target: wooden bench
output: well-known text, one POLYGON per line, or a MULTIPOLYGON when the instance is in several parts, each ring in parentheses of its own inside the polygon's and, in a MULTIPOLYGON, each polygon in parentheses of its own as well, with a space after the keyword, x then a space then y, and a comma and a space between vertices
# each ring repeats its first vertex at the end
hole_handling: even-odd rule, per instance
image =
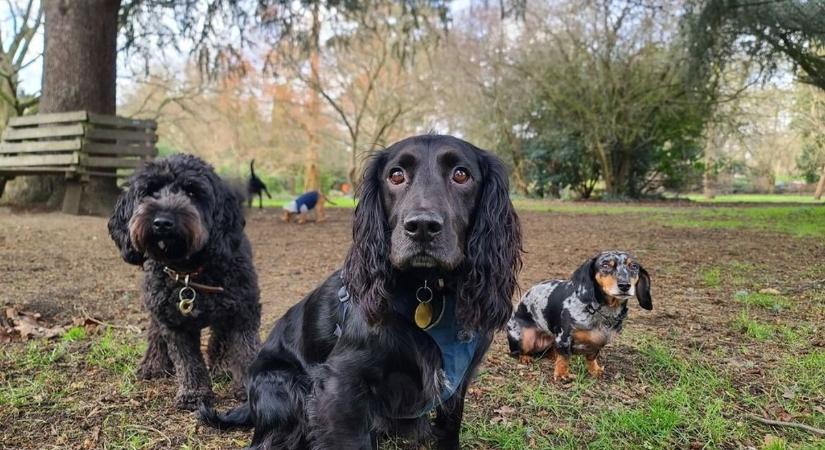
POLYGON ((44 114, 11 118, 0 143, 0 197, 6 180, 16 176, 62 174, 66 177, 66 190, 63 200, 63 211, 72 214, 79 214, 83 187, 92 177, 122 177, 146 160, 156 156, 157 124, 151 120, 136 120, 115 116, 102 115, 81 111, 64 113, 44 114))

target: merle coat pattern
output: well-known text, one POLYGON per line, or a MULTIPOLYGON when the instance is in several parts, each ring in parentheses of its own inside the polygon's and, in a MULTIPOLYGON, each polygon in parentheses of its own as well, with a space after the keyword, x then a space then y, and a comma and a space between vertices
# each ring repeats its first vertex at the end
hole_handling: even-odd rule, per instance
POLYGON ((449 136, 427 135, 406 139, 373 156, 365 171, 353 225, 353 242, 341 271, 335 273, 278 321, 249 372, 248 402, 222 415, 203 407, 201 419, 216 427, 255 426, 251 448, 374 449, 385 434, 399 434, 420 441, 434 436, 440 449, 458 449, 465 393, 477 367, 489 347, 494 331, 504 327, 512 310, 511 298, 521 264, 521 239, 519 221, 509 199, 506 169, 497 158, 463 141, 449 136), (441 352, 431 338, 407 317, 417 304, 413 293, 426 279, 436 292, 434 303, 455 302, 456 323, 463 330, 455 335, 474 336, 479 340, 467 374, 449 398, 436 402, 444 385, 441 352), (342 315, 338 298, 344 286, 352 301, 338 339, 335 333, 342 315), (433 424, 424 412, 435 401, 436 418, 433 424))
POLYGON ((110 234, 126 262, 143 267, 144 275, 142 286, 144 304, 150 316, 147 351, 137 372, 142 380, 176 374, 178 384, 176 407, 193 410, 199 403, 211 404, 214 395, 211 389, 210 375, 200 349, 201 329, 211 327, 207 358, 212 374, 230 372, 237 390, 242 394, 245 372, 259 348, 260 307, 257 277, 253 264, 250 244, 244 232, 245 223, 237 197, 205 162, 191 155, 176 155, 149 162, 130 178, 127 190, 120 196, 108 225, 110 234), (180 273, 192 273, 191 280, 202 285, 224 288, 222 293, 195 288, 197 296, 190 315, 184 315, 178 308, 181 285, 164 272, 165 267, 180 273))
POLYGON ((577 269, 569 280, 548 280, 531 287, 523 296, 507 326, 508 340, 511 354, 519 357, 522 362, 529 363, 534 356, 550 355, 555 359, 554 380, 569 381, 574 377, 569 371, 568 361, 574 353, 586 355, 588 372, 597 378, 604 372, 597 359, 602 347, 611 341, 621 330, 628 311, 627 300, 635 296, 641 307, 648 310, 652 309, 649 275, 630 253, 619 251, 606 251, 588 260, 577 269))

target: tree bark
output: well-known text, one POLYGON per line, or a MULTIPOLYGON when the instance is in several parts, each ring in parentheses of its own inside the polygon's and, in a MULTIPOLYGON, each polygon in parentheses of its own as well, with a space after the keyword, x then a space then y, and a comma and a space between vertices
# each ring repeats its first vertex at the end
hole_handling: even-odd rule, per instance
MULTIPOLYGON (((317 89, 310 89, 308 111, 309 118, 307 154, 305 158, 304 191, 320 191, 319 146, 320 100, 317 89)), ((320 86, 319 61, 320 31, 319 6, 317 2, 313 8, 313 17, 310 56, 310 76, 315 86, 320 86)))
MULTIPOLYGON (((84 110, 102 114, 116 114, 116 64, 118 13, 121 0, 43 0, 45 18, 45 44, 42 94, 39 109, 39 113, 49 113, 84 110)), ((10 199, 13 203, 30 204, 46 201, 48 206, 56 208, 61 202, 67 183, 63 176, 20 177, 15 182, 21 184, 10 199)), ((95 177, 83 186, 83 213, 104 213, 111 209, 118 192, 115 179, 95 177)))
POLYGON ((715 198, 716 194, 716 183, 715 177, 713 171, 713 162, 712 158, 706 157, 706 162, 705 168, 703 174, 703 194, 704 198, 709 200, 715 198))
POLYGON ((822 197, 825 190, 825 166, 824 166, 817 185, 815 193, 815 199, 819 201, 822 197))

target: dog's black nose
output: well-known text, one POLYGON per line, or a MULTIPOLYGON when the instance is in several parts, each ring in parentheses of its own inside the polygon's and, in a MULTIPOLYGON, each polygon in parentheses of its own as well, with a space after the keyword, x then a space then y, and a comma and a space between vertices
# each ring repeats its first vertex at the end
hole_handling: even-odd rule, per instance
POLYGON ((406 235, 413 239, 421 241, 427 241, 431 240, 440 233, 443 227, 443 220, 439 215, 432 213, 417 213, 405 219, 403 224, 406 235))
POLYGON ((166 217, 161 216, 155 218, 152 223, 152 227, 155 232, 167 232, 172 229, 173 225, 174 225, 172 220, 166 217))
POLYGON ((628 283, 618 283, 618 288, 623 292, 628 292, 630 289, 631 285, 628 283))

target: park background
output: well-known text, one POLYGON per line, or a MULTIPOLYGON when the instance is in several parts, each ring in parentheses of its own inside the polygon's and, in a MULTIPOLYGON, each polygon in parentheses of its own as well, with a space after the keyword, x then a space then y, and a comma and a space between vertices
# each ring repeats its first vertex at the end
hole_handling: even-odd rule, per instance
MULTIPOLYGON (((245 180, 251 159, 276 198, 265 203, 271 207, 310 187, 333 191, 340 207, 354 204, 338 196, 343 184, 356 184, 366 155, 401 138, 430 131, 455 134, 498 154, 509 167, 512 195, 524 227, 526 252, 521 288, 551 277, 566 277, 588 257, 609 246, 633 251, 653 277, 654 311, 643 312, 633 304, 623 335, 604 350, 605 379, 589 380, 580 361, 573 367, 580 379, 569 385, 554 384, 547 360, 525 367, 507 356, 503 338, 497 338, 468 400, 461 443, 472 449, 583 448, 695 448, 822 449, 825 424, 825 264, 825 211, 820 200, 825 163, 825 2, 807 0, 652 0, 460 1, 96 0, 0 1, 0 124, 15 116, 82 110, 157 121, 160 155, 183 152, 199 154, 229 179, 245 180)), ((199 427, 190 415, 172 409, 173 380, 138 381, 133 373, 145 347, 146 315, 141 306, 138 271, 122 262, 108 235, 105 216, 59 214, 63 176, 16 177, 6 182, 0 209, 0 448, 79 448, 134 449, 239 448, 250 441, 246 430, 221 433, 199 427)), ((331 209, 325 224, 282 224, 274 208, 246 212, 262 293, 263 331, 339 264, 352 238, 350 209, 331 209)), ((119 185, 95 179, 86 188, 87 197, 109 207, 119 185)), ((222 408, 233 404, 225 379, 215 381, 222 408)), ((390 442, 386 448, 409 448, 404 442, 390 442)))

